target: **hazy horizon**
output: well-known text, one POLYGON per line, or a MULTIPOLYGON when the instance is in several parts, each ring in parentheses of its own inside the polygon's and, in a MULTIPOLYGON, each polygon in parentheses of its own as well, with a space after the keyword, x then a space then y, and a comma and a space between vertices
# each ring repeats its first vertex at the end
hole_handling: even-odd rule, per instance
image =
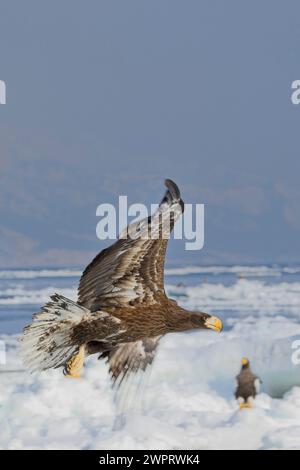
POLYGON ((184 242, 171 240, 166 264, 219 264, 300 263, 300 162, 298 151, 300 107, 291 104, 291 82, 300 78, 297 45, 300 29, 300 4, 294 1, 284 4, 253 2, 190 1, 188 5, 180 1, 129 1, 76 3, 69 1, 44 4, 30 0, 16 6, 8 2, 2 3, 0 22, 0 80, 6 81, 7 103, 0 106, 0 269, 12 267, 85 266, 107 243, 96 239, 96 208, 102 202, 115 204, 120 194, 128 195, 129 203, 158 203, 164 191, 163 179, 172 177, 179 185, 185 203, 205 203, 205 246, 200 252, 184 251, 184 242))

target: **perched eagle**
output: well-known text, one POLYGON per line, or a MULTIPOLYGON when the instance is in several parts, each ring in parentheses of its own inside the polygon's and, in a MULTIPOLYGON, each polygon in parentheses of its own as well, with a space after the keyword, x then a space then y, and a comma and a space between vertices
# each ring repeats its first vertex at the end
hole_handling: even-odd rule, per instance
POLYGON ((65 376, 78 377, 86 356, 96 353, 109 362, 109 370, 114 382, 121 383, 127 374, 145 370, 153 361, 160 338, 166 334, 195 329, 210 329, 221 332, 222 324, 220 318, 201 312, 187 311, 166 296, 164 288, 164 262, 168 239, 175 222, 183 214, 184 206, 177 185, 170 180, 165 180, 167 190, 157 210, 152 216, 129 225, 114 244, 100 252, 84 271, 80 280, 78 292, 78 301, 74 302, 55 293, 39 313, 34 314, 32 323, 25 328, 21 341, 22 352, 25 364, 33 371, 40 371, 52 368, 64 367, 65 376))
POLYGON ((242 366, 239 375, 236 377, 237 385, 235 393, 235 396, 239 403, 241 409, 244 408, 251 408, 253 404, 253 400, 255 399, 257 393, 259 392, 261 381, 258 377, 254 375, 250 367, 250 363, 247 358, 243 358, 241 362, 242 366))

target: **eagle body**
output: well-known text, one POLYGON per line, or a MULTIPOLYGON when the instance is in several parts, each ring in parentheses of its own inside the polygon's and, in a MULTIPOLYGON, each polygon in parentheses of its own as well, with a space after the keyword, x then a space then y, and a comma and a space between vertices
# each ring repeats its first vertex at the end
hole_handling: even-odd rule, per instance
POLYGON ((68 373, 74 367, 82 366, 86 355, 100 353, 100 358, 108 359, 111 376, 122 381, 127 374, 146 369, 153 361, 160 338, 166 334, 194 329, 212 329, 220 332, 222 325, 220 319, 203 312, 194 312, 183 309, 173 300, 167 297, 164 287, 164 262, 168 239, 176 221, 183 213, 184 205, 177 185, 170 180, 165 180, 167 190, 157 210, 152 216, 129 225, 120 235, 118 240, 112 245, 99 253, 83 272, 79 285, 77 303, 58 294, 54 294, 51 299, 41 310, 33 316, 33 322, 25 328, 21 342, 24 361, 31 370, 38 371, 63 366, 68 373))
POLYGON ((252 370, 246 370, 241 372, 238 376, 238 384, 235 395, 237 399, 242 398, 246 403, 250 397, 255 398, 257 393, 257 390, 255 385, 256 377, 251 371, 252 370))
POLYGON ((249 360, 243 357, 241 370, 236 379, 237 385, 235 393, 235 397, 242 406, 240 407, 245 407, 245 405, 249 404, 251 405, 256 396, 259 391, 261 382, 259 378, 253 373, 251 369, 249 360))
MULTIPOLYGON (((99 351, 109 345, 115 347, 119 344, 142 340, 147 337, 152 338, 158 336, 162 336, 168 333, 190 330, 198 327, 197 323, 193 323, 193 317, 197 318, 197 313, 191 313, 180 307, 172 300, 165 298, 161 303, 148 306, 129 307, 120 309, 115 307, 108 308, 104 311, 95 312, 73 328, 71 339, 75 344, 81 344, 86 343, 89 348, 89 343, 93 343, 93 348, 95 348, 95 343, 99 341, 99 351)), ((210 317, 205 315, 200 317, 205 319, 210 317)))

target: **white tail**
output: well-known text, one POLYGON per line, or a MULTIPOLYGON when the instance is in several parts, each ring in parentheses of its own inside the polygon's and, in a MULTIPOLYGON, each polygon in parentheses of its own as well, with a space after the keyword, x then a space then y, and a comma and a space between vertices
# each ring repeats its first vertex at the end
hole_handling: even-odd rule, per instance
POLYGON ((58 294, 51 296, 52 301, 46 304, 39 313, 34 314, 32 324, 24 328, 24 333, 21 339, 21 352, 24 363, 31 371, 40 371, 52 368, 56 368, 65 364, 67 360, 77 353, 80 345, 72 344, 70 336, 73 327, 82 321, 83 317, 90 313, 88 309, 58 294))

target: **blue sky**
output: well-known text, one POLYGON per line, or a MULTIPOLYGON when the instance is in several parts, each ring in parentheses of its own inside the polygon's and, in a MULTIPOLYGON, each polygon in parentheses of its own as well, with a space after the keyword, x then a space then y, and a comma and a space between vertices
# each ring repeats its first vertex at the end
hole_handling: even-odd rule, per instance
POLYGON ((199 1, 155 0, 42 2, 29 0, 25 2, 1 1, 0 30, 0 78, 7 84, 7 105, 0 105, 0 266, 83 265, 106 244, 96 239, 96 206, 103 202, 116 202, 118 194, 127 194, 130 202, 156 203, 162 195, 164 177, 172 178, 180 185, 185 202, 205 203, 205 248, 199 252, 186 252, 181 241, 171 241, 168 254, 168 263, 298 262, 300 243, 300 173, 299 140, 300 108, 291 103, 291 82, 300 78, 299 48, 300 42, 300 4, 295 1, 282 2, 199 1))

